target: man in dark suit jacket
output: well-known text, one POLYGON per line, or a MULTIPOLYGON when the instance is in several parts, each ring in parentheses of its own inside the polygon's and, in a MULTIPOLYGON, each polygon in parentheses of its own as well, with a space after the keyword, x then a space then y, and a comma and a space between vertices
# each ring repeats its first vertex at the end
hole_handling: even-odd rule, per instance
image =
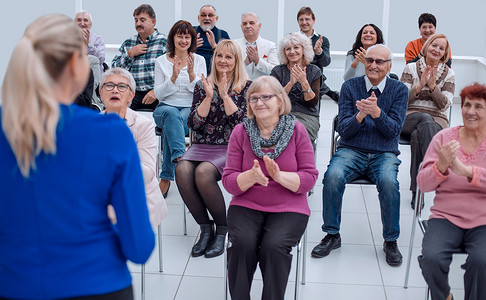
MULTIPOLYGON (((297 15, 297 19, 300 29, 300 31, 312 40, 312 44, 314 48, 315 54, 313 61, 311 63, 319 67, 322 71, 324 67, 328 66, 331 62, 330 51, 330 43, 328 39, 324 36, 319 34, 314 31, 313 26, 315 22, 315 15, 310 7, 302 7, 299 11, 297 15)), ((321 86, 320 95, 326 94, 328 96, 336 102, 338 101, 339 95, 336 91, 332 91, 325 83, 326 78, 323 73, 321 86)))

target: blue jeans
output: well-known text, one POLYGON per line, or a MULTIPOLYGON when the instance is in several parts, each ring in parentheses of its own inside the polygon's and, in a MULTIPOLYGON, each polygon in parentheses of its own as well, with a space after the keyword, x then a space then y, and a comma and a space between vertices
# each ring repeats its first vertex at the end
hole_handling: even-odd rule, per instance
POLYGON ((178 107, 172 106, 162 103, 160 103, 153 112, 153 117, 157 126, 162 128, 163 154, 162 170, 160 176, 161 179, 170 180, 174 180, 176 163, 172 162, 177 158, 182 156, 186 149, 185 136, 189 133, 189 129, 187 125, 188 116, 190 112, 190 107, 178 107))
POLYGON ((376 184, 379 195, 379 199, 381 210, 381 216, 383 227, 383 237, 385 241, 394 241, 398 239, 399 235, 400 196, 399 189, 399 184, 397 179, 398 169, 401 162, 394 153, 387 152, 383 153, 367 153, 348 148, 339 148, 333 156, 323 179, 323 221, 322 230, 330 234, 335 234, 339 232, 341 219, 342 199, 346 184, 362 175, 366 175, 376 184))

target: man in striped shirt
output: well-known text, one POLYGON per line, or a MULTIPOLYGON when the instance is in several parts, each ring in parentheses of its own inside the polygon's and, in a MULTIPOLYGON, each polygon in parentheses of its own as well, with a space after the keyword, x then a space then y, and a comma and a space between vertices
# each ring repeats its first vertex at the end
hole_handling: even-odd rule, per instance
POLYGON ((167 52, 167 37, 159 32, 155 27, 156 21, 156 17, 155 12, 151 6, 147 4, 143 4, 136 8, 133 14, 135 22, 135 27, 138 34, 124 41, 117 53, 112 62, 112 67, 121 67, 129 70, 132 74, 136 82, 136 90, 130 108, 135 110, 140 109, 149 109, 154 110, 158 103, 153 90, 154 86, 154 72, 156 59, 167 52))

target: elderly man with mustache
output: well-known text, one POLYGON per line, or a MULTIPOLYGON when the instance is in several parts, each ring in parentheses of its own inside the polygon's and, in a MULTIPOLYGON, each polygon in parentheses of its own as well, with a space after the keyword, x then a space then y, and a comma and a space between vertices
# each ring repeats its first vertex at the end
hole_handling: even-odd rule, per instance
POLYGON ((199 26, 193 26, 197 34, 197 48, 196 53, 204 57, 206 62, 207 75, 209 75, 211 71, 211 62, 216 46, 220 40, 225 39, 230 39, 230 38, 227 32, 223 30, 216 27, 215 25, 219 18, 217 14, 216 9, 211 5, 203 5, 199 11, 198 20, 200 24, 199 26))
POLYGON ((112 62, 112 67, 120 67, 129 70, 133 76, 136 82, 136 87, 135 96, 132 101, 130 108, 134 110, 141 109, 149 109, 154 110, 158 103, 154 93, 155 63, 156 59, 167 52, 167 37, 159 32, 155 27, 156 21, 156 17, 155 12, 151 6, 147 4, 143 4, 136 8, 133 14, 135 23, 135 27, 137 34, 126 40, 122 44, 112 62))

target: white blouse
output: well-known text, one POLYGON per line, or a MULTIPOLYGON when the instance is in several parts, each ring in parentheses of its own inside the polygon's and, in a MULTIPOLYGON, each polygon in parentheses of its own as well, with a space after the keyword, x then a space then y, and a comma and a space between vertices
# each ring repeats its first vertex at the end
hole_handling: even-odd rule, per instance
POLYGON ((197 81, 201 79, 201 74, 207 75, 206 72, 206 66, 204 57, 194 53, 194 70, 196 77, 191 83, 189 80, 189 75, 187 71, 187 66, 182 68, 176 80, 175 85, 172 81, 171 78, 173 71, 173 64, 168 60, 167 54, 157 57, 155 65, 155 86, 154 91, 157 99, 165 104, 178 107, 191 107, 193 99, 194 88, 197 81))

